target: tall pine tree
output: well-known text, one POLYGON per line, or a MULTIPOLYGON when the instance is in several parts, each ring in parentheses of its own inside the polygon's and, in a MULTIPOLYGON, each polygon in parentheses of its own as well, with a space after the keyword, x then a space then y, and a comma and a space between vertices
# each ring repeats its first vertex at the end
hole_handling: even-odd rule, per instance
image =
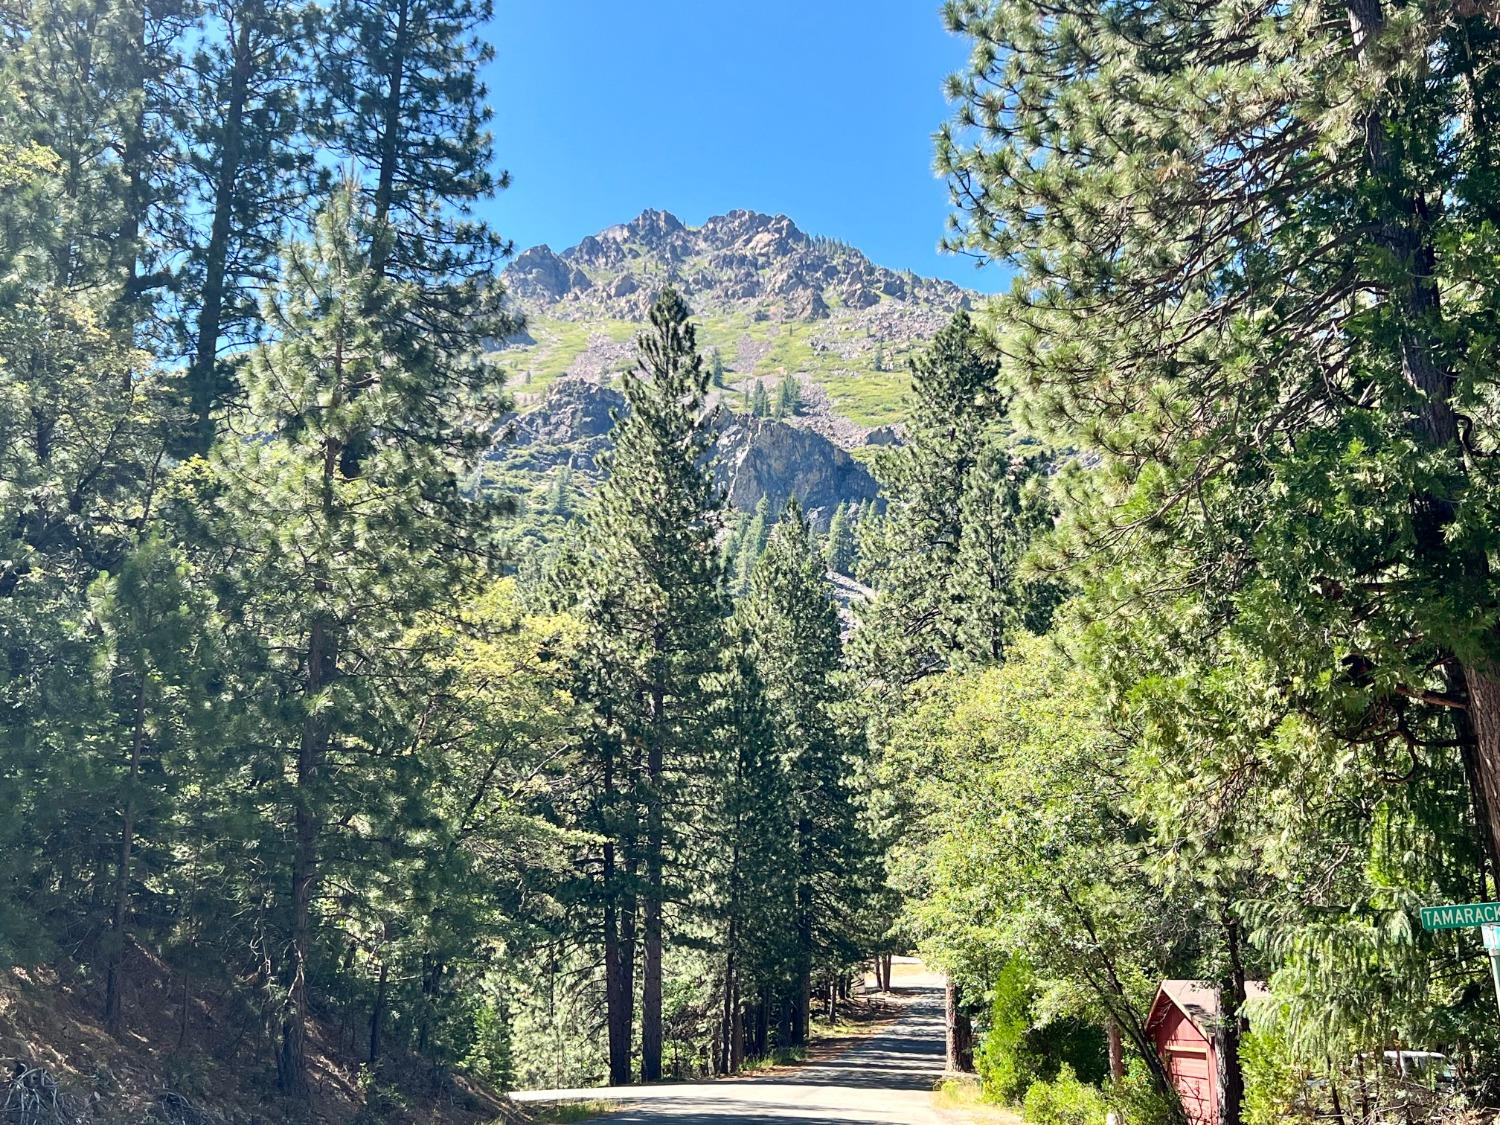
POLYGON ((1493 122, 1500 97, 1500 40, 1490 11, 1465 4, 1423 8, 1381 0, 1329 4, 1213 1, 1200 6, 954 0, 945 6, 950 26, 976 42, 970 69, 949 84, 958 110, 938 155, 956 201, 955 244, 1020 265, 1024 297, 1005 302, 1020 373, 1061 438, 1098 452, 1106 468, 1079 481, 1076 557, 1127 564, 1149 551, 1157 607, 1167 609, 1189 587, 1216 603, 1211 613, 1282 669, 1294 710, 1315 710, 1356 744, 1435 719, 1464 750, 1476 820, 1485 825, 1491 870, 1500 867, 1500 638, 1494 560, 1500 529, 1488 404, 1494 398, 1496 275, 1476 264, 1494 255, 1500 159, 1493 122), (1357 696, 1365 713, 1352 731, 1348 714, 1357 696))
POLYGON ((736 612, 747 634, 754 665, 762 683, 785 779, 793 860, 791 893, 795 943, 790 976, 783 991, 783 1025, 793 1043, 804 1042, 809 1030, 812 975, 815 967, 840 968, 854 955, 844 925, 857 884, 852 880, 863 847, 850 779, 856 744, 842 712, 847 703, 841 676, 841 642, 839 618, 829 594, 826 569, 798 503, 788 502, 752 575, 750 588, 736 612))
POLYGON ((303 92, 312 83, 313 12, 305 0, 215 0, 204 7, 202 37, 193 61, 187 106, 192 198, 203 215, 189 239, 184 281, 186 350, 187 452, 205 453, 214 438, 213 413, 227 393, 230 376, 222 354, 254 341, 262 330, 256 294, 275 279, 278 250, 294 223, 299 225, 310 188, 315 145, 310 135, 315 121, 303 92))
POLYGON ((711 675, 720 663, 724 609, 723 571, 716 544, 721 500, 708 463, 715 435, 705 405, 709 374, 699 355, 687 305, 675 290, 666 289, 652 306, 649 329, 638 339, 639 366, 624 377, 629 412, 617 424, 608 475, 591 505, 577 611, 587 625, 580 655, 582 696, 592 705, 594 724, 588 739, 600 765, 599 829, 607 839, 600 860, 611 1081, 629 1080, 636 916, 639 911, 642 958, 641 1007, 641 1077, 650 1082, 661 1075, 663 910, 672 894, 667 873, 683 815, 673 798, 678 785, 706 752, 713 720, 711 675))
POLYGON ((450 601, 468 578, 477 577, 491 504, 462 490, 461 480, 489 439, 473 426, 500 407, 498 375, 473 356, 449 354, 417 329, 413 291, 382 276, 373 265, 389 228, 361 218, 357 195, 346 187, 335 194, 318 218, 312 242, 289 248, 284 279, 265 309, 276 336, 252 355, 246 374, 247 403, 231 432, 217 447, 214 539, 233 548, 226 578, 245 645, 269 656, 245 690, 266 702, 260 743, 281 756, 271 767, 287 781, 270 791, 267 813, 289 840, 290 855, 279 854, 278 833, 266 837, 263 869, 286 871, 287 891, 277 896, 285 956, 276 967, 284 998, 279 1021, 278 1078, 284 1091, 307 1094, 306 1041, 319 888, 329 872, 328 834, 357 832, 362 803, 372 799, 359 783, 361 754, 377 732, 359 723, 385 671, 406 655, 397 644, 424 612, 450 601), (357 474, 346 473, 343 451, 356 442, 371 450, 357 474))
MULTIPOLYGON (((1003 450, 1009 434, 997 365, 983 353, 979 337, 967 313, 960 311, 913 363, 911 413, 905 444, 884 451, 876 469, 888 497, 885 518, 868 525, 862 552, 876 567, 865 579, 877 588, 877 597, 862 608, 854 655, 883 710, 898 706, 908 687, 948 665, 964 646, 959 634, 972 631, 971 617, 995 612, 982 588, 968 589, 961 555, 975 578, 994 583, 1003 579, 973 570, 984 555, 993 559, 998 549, 966 548, 965 539, 970 532, 987 540, 1010 532, 986 524, 996 513, 978 503, 1010 473, 1003 450)), ((991 638, 992 647, 1003 647, 1001 639, 991 638)))

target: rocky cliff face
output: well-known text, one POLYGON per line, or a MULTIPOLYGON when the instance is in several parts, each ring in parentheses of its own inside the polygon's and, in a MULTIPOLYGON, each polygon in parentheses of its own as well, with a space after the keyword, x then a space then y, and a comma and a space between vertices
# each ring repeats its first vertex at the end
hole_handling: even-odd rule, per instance
MULTIPOLYGON (((755 418, 721 408, 716 420, 715 474, 732 509, 750 512, 764 495, 776 506, 795 496, 816 528, 825 530, 839 502, 858 502, 877 497, 877 483, 861 463, 819 434, 772 419, 755 418)), ((602 473, 601 455, 609 449, 614 419, 626 410, 624 397, 618 390, 584 378, 567 378, 554 384, 540 405, 510 421, 507 439, 495 453, 507 466, 540 472, 566 464, 585 477, 597 479, 602 473)))
POLYGON ((735 414, 723 416, 718 445, 716 472, 732 508, 751 512, 763 495, 769 498, 774 509, 795 496, 815 528, 825 531, 839 502, 857 503, 876 498, 878 487, 866 467, 819 434, 775 420, 735 414))

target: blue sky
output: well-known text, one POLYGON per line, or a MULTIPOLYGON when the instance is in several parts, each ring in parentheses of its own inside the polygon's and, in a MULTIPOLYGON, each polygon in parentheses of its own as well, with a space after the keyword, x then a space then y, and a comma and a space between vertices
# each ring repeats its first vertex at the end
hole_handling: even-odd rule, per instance
POLYGON ((932 174, 932 133, 947 115, 942 79, 966 61, 966 43, 944 31, 936 0, 499 0, 490 34, 497 57, 487 72, 498 161, 513 174, 513 186, 487 207, 486 216, 521 249, 544 241, 557 250, 652 206, 667 209, 689 224, 737 207, 787 214, 807 232, 843 238, 883 265, 949 278, 974 289, 998 290, 1005 280, 993 266, 976 272, 971 260, 937 252, 948 208, 945 186, 932 174))

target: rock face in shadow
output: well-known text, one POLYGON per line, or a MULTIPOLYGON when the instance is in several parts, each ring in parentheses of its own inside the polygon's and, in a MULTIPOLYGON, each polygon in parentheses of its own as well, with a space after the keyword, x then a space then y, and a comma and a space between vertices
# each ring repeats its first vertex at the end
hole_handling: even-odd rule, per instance
MULTIPOLYGON (((716 423, 719 431, 715 454, 715 474, 732 509, 751 512, 764 495, 776 507, 795 496, 816 528, 825 530, 839 502, 856 503, 877 498, 878 487, 873 477, 860 462, 816 432, 773 420, 720 410, 716 423)), ((627 410, 622 392, 584 378, 566 378, 555 383, 540 406, 509 421, 506 440, 496 451, 495 458, 511 467, 541 471, 568 464, 586 477, 598 478, 603 470, 601 456, 611 447, 610 434, 616 416, 627 410)))
POLYGON ((733 508, 751 512, 763 495, 768 497, 774 510, 794 496, 817 529, 826 530, 836 507, 842 502, 858 503, 876 498, 877 484, 865 466, 819 434, 775 420, 730 413, 722 418, 715 471, 733 508))

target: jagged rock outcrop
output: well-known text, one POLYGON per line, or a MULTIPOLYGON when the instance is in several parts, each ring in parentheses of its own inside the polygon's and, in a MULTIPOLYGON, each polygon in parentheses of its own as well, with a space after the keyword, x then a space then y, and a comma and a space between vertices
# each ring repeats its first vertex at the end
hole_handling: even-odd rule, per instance
POLYGON ((826 317, 835 303, 850 310, 866 309, 886 299, 951 310, 964 302, 964 292, 949 282, 923 279, 877 266, 852 247, 831 240, 811 238, 786 216, 737 210, 707 219, 701 227, 691 229, 667 211, 648 209, 634 219, 585 238, 560 254, 543 245, 520 254, 504 272, 512 297, 523 307, 568 319, 634 314, 635 308, 621 303, 641 289, 655 291, 669 280, 681 287, 696 310, 724 307, 739 302, 768 302, 757 310, 770 319, 826 317))
POLYGON ((610 446, 609 434, 615 423, 615 416, 625 408, 625 399, 620 391, 583 378, 568 378, 554 383, 540 407, 513 418, 504 429, 501 443, 495 452, 495 457, 515 467, 543 469, 567 463, 587 475, 599 471, 599 458, 610 446))
POLYGON ((577 266, 565 260, 544 244, 525 251, 514 259, 505 272, 505 282, 512 297, 521 300, 557 300, 574 292, 588 290, 592 284, 586 272, 577 266))

